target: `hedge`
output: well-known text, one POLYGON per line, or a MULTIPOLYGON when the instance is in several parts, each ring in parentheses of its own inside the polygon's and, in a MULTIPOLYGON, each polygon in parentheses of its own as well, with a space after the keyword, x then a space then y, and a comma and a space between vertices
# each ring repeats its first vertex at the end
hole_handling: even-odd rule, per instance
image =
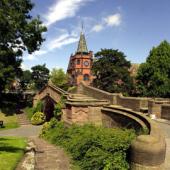
POLYGON ((49 122, 44 124, 40 136, 44 138, 54 144, 62 147, 66 149, 71 155, 74 161, 79 165, 82 170, 121 170, 125 170, 129 169, 128 158, 127 154, 131 141, 136 137, 134 130, 122 129, 115 128, 110 129, 102 127, 97 127, 93 125, 88 124, 83 126, 73 125, 69 128, 65 127, 63 123, 53 119, 49 122))

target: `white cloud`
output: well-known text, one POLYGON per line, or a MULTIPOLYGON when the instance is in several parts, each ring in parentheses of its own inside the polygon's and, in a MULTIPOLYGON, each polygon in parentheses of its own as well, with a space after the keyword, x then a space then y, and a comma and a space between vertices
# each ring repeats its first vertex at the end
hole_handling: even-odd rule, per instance
POLYGON ((32 54, 28 55, 25 59, 26 60, 36 60, 37 58, 35 57, 40 56, 45 54, 49 51, 42 50, 38 50, 40 51, 37 51, 32 54))
POLYGON ((79 37, 73 34, 67 34, 69 33, 61 35, 60 36, 52 40, 51 41, 48 46, 49 49, 52 50, 57 48, 61 48, 63 46, 76 42, 79 40, 79 37))
POLYGON ((103 28, 104 28, 102 24, 96 24, 98 25, 94 25, 92 29, 92 31, 97 32, 101 32, 99 31, 103 30, 103 28))
POLYGON ((46 21, 46 25, 49 26, 54 23, 61 20, 72 17, 74 17, 81 6, 82 6, 86 3, 90 1, 93 1, 91 0, 57 0, 55 4, 49 8, 49 11, 45 17, 46 21))
POLYGON ((92 27, 91 32, 99 32, 108 27, 111 26, 113 27, 120 26, 120 25, 122 22, 122 17, 120 13, 114 13, 116 14, 105 16, 107 17, 102 18, 100 23, 95 25, 92 27))
POLYGON ((115 14, 108 16, 105 18, 104 19, 105 23, 109 26, 119 26, 121 23, 121 18, 122 18, 120 13, 116 13, 118 14, 115 14))
POLYGON ((20 66, 22 70, 29 70, 30 68, 28 66, 23 63, 21 63, 21 66, 20 66))
POLYGON ((55 37, 56 38, 51 38, 46 41, 45 45, 42 50, 37 51, 32 54, 28 55, 23 59, 28 60, 37 60, 39 56, 46 54, 49 52, 50 52, 56 49, 62 48, 63 46, 77 42, 79 39, 79 34, 74 31, 76 30, 72 30, 70 34, 67 30, 63 29, 61 30, 60 31, 60 35, 55 37))

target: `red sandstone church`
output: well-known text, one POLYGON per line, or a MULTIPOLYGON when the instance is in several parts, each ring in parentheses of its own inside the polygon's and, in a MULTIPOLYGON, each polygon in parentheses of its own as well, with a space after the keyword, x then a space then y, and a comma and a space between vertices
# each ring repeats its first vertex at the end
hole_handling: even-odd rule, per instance
POLYGON ((79 41, 77 50, 75 54, 70 56, 70 60, 68 66, 67 72, 69 76, 69 84, 72 85, 76 85, 81 84, 79 83, 83 81, 88 85, 90 85, 93 79, 92 73, 91 71, 93 60, 93 55, 92 51, 88 51, 86 42, 85 37, 83 33, 84 32, 81 32, 79 41))

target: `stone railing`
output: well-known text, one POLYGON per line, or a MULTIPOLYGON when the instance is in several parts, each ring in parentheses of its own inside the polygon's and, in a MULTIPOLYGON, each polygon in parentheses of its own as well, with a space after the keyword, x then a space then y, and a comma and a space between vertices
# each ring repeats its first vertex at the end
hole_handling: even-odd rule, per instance
POLYGON ((76 94, 77 93, 84 94, 91 97, 101 100, 104 99, 102 100, 106 100, 110 102, 110 104, 117 104, 117 95, 118 97, 119 93, 111 93, 101 90, 91 86, 89 86, 82 82, 77 88, 76 94))
POLYGON ((89 86, 83 83, 82 83, 77 87, 77 91, 75 92, 87 95, 95 98, 100 99, 108 100, 111 103, 109 104, 119 105, 123 107, 129 108, 136 111, 140 111, 148 108, 148 101, 150 98, 131 97, 126 97, 124 96, 120 93, 111 93, 98 89, 94 87, 89 86))
POLYGON ((146 108, 147 110, 148 106, 148 100, 149 100, 148 98, 132 97, 125 97, 121 94, 122 95, 117 96, 117 104, 122 106, 123 107, 129 108, 135 111, 141 111, 141 110, 146 108))
POLYGON ((112 120, 113 118, 113 124, 115 124, 119 126, 120 127, 121 122, 123 127, 126 123, 126 125, 131 122, 131 123, 135 125, 133 127, 138 129, 143 127, 145 131, 146 126, 148 130, 148 135, 140 135, 132 142, 130 150, 131 170, 163 170, 164 168, 165 154, 166 150, 166 146, 165 139, 156 123, 149 118, 142 114, 125 108, 111 106, 107 106, 102 109, 102 111, 105 115, 107 113, 107 118, 104 115, 104 119, 109 119, 108 118, 109 115, 112 120))

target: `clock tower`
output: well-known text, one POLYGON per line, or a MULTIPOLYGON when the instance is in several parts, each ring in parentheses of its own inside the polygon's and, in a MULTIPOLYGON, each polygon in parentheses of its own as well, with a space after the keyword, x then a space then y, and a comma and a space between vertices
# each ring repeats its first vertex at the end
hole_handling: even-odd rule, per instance
POLYGON ((84 32, 81 32, 79 41, 77 50, 74 55, 72 55, 70 56, 70 60, 68 66, 67 72, 69 77, 69 84, 72 85, 77 85, 81 83, 79 82, 83 82, 82 81, 88 85, 90 85, 93 79, 91 68, 92 68, 93 56, 93 55, 92 51, 88 51, 86 42, 85 37, 83 33, 84 32))

